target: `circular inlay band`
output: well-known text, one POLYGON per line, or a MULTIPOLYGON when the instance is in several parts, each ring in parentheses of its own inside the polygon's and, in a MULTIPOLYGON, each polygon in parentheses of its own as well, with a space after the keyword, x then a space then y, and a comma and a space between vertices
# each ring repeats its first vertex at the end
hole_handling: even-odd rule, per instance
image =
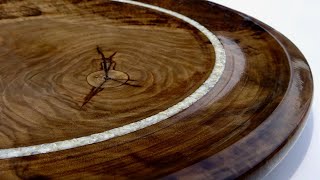
POLYGON ((159 113, 149 117, 133 123, 120 127, 109 130, 104 132, 78 138, 50 143, 24 147, 4 149, 0 149, 0 159, 12 158, 17 157, 27 156, 63 150, 79 147, 108 140, 112 138, 128 134, 142 129, 160 122, 171 117, 180 112, 186 109, 203 97, 212 89, 220 78, 225 68, 226 56, 224 49, 222 45, 216 36, 206 28, 197 22, 181 14, 159 7, 139 2, 128 0, 111 0, 113 1, 131 4, 155 10, 164 13, 171 15, 184 21, 188 23, 196 28, 204 34, 209 40, 214 47, 216 59, 215 60, 215 65, 208 79, 194 92, 189 96, 180 102, 173 106, 159 113))

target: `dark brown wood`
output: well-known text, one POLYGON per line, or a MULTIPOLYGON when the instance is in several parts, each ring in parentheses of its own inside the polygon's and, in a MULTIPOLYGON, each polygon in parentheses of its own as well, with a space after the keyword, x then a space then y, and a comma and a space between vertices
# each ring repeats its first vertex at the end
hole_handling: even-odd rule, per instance
MULTIPOLYGON (((215 64, 214 49, 206 37, 194 27, 172 16, 143 7, 105 0, 13 1, 0 1, 0 111, 0 149, 21 147, 75 138, 101 132, 125 125, 153 115, 176 104, 196 90, 208 77, 215 64)), ((142 2, 165 8, 184 15, 202 24, 217 36, 225 49, 227 57, 224 72, 216 85, 207 95, 185 110, 159 123, 135 132, 99 143, 62 151, 24 157, 4 159, 0 160, 0 176, 4 179, 30 179, 35 178, 62 179, 76 179, 80 178, 113 179, 139 178, 148 179, 158 178, 173 179, 179 178, 192 179, 231 179, 249 176, 277 154, 303 125, 311 103, 313 88, 310 69, 303 55, 291 42, 278 32, 255 19, 216 4, 197 0, 138 0, 142 2)))

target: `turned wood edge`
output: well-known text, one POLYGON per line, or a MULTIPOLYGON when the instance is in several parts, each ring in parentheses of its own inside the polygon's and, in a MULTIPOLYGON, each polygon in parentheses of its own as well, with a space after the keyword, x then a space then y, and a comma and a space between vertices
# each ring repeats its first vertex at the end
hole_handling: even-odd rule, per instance
MULTIPOLYGON (((312 87, 311 92, 311 101, 309 102, 307 111, 304 115, 300 122, 287 138, 287 141, 284 141, 278 149, 274 151, 276 153, 271 154, 256 167, 251 170, 240 176, 241 179, 255 180, 256 179, 262 179, 271 173, 280 163, 288 154, 295 144, 300 137, 302 133, 305 128, 307 123, 310 116, 314 93, 313 77, 311 69, 308 69, 312 79, 310 83, 312 87)), ((267 32, 280 44, 287 56, 290 68, 290 82, 287 90, 283 99, 287 98, 287 94, 290 89, 294 71, 296 71, 292 67, 292 59, 289 54, 288 48, 291 48, 298 52, 303 58, 302 60, 310 67, 308 62, 302 53, 294 43, 289 39, 281 33, 263 22, 249 15, 243 13, 236 10, 214 2, 214 3, 222 7, 230 10, 236 13, 244 18, 247 17, 251 18, 252 22, 256 24, 262 28, 267 32), (284 45, 283 42, 289 43, 288 45, 284 45), (278 38, 283 38, 283 41, 279 40, 278 38)), ((283 100, 282 100, 277 107, 281 104, 283 100)), ((211 3, 210 1, 206 0, 211 3)))
POLYGON ((281 162, 287 156, 290 151, 294 146, 299 138, 300 138, 305 127, 308 121, 308 117, 310 117, 310 107, 309 109, 300 125, 295 130, 292 134, 288 141, 284 142, 279 151, 273 155, 270 159, 266 160, 263 165, 250 174, 249 174, 243 179, 251 180, 262 179, 271 173, 281 162))
MULTIPOLYGON (((287 141, 284 141, 282 145, 275 151, 276 153, 271 154, 257 169, 251 173, 247 174, 245 179, 253 180, 254 179, 261 179, 265 177, 271 173, 281 162, 285 158, 296 143, 305 128, 307 123, 310 116, 314 93, 313 78, 311 70, 309 72, 312 79, 311 83, 312 87, 311 92, 311 100, 309 104, 306 112, 300 122, 287 138, 287 141)), ((258 20, 254 19, 256 20, 258 25, 264 29, 277 40, 278 43, 282 46, 284 51, 288 54, 286 47, 276 36, 282 36, 289 44, 291 46, 303 56, 306 64, 310 67, 307 61, 300 51, 292 42, 292 41, 276 30, 269 27, 264 23, 258 20)), ((292 81, 292 75, 295 71, 292 67, 291 59, 288 55, 288 57, 290 68, 290 82, 292 81)), ((290 89, 291 83, 290 83, 287 90, 284 98, 286 98, 287 93, 290 89)))

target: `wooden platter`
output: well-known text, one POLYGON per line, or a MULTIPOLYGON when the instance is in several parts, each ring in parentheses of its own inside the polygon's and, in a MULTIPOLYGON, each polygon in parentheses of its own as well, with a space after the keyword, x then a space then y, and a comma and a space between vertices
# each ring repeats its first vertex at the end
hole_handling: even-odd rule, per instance
POLYGON ((287 39, 274 29, 251 17, 210 2, 194 0, 141 0, 137 1, 125 0, 9 0, 0 2, 0 179, 152 179, 156 178, 173 179, 230 179, 262 176, 275 165, 302 129, 311 104, 313 89, 312 78, 309 66, 300 51, 287 39))

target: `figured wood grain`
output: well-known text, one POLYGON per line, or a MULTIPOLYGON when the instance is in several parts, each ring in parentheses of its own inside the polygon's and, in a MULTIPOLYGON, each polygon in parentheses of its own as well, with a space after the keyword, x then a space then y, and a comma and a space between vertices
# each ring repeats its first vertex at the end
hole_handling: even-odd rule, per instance
MULTIPOLYGON (((282 148, 298 129, 302 127, 311 103, 313 87, 310 69, 305 59, 298 49, 281 34, 264 24, 250 17, 209 2, 192 0, 167 1, 155 0, 140 0, 143 2, 155 5, 181 13, 195 20, 215 33, 219 38, 227 54, 227 61, 224 73, 214 89, 203 98, 189 108, 165 121, 133 133, 96 144, 58 152, 18 158, 0 160, 0 175, 7 179, 30 179, 34 178, 61 179, 94 178, 99 179, 152 179, 156 178, 173 179, 232 179, 245 177, 260 168, 282 148)), ((30 5, 28 1, 20 1, 5 2, 0 5, 7 11, 2 11, 0 23, 6 23, 7 34, 0 36, 1 58, 12 53, 17 55, 9 62, 3 59, 1 63, 7 64, 7 68, 2 68, 0 72, 14 71, 17 67, 16 73, 7 73, 6 78, 18 77, 26 63, 17 60, 23 53, 30 56, 36 53, 42 54, 48 58, 39 58, 45 67, 52 69, 57 61, 50 61, 51 57, 60 58, 62 63, 68 64, 74 61, 77 65, 68 71, 57 67, 55 70, 63 72, 60 77, 65 77, 69 86, 79 88, 76 83, 86 83, 81 80, 73 81, 71 77, 82 79, 99 68, 101 60, 77 64, 79 58, 87 59, 98 58, 95 48, 98 42, 104 50, 109 48, 110 39, 104 38, 104 34, 113 29, 112 35, 122 32, 117 41, 124 42, 107 52, 106 56, 141 40, 139 45, 149 50, 150 54, 140 48, 130 46, 132 56, 142 61, 148 56, 154 57, 156 65, 150 66, 140 63, 129 63, 135 59, 124 55, 114 58, 120 70, 126 72, 144 84, 152 84, 145 79, 135 76, 135 68, 140 72, 150 71, 155 68, 166 67, 166 71, 157 71, 161 80, 166 83, 172 82, 165 91, 165 95, 180 78, 186 79, 178 91, 175 87, 172 92, 182 98, 181 91, 191 92, 204 81, 213 64, 212 57, 205 53, 212 52, 204 37, 185 24, 167 16, 141 8, 108 1, 49 1, 33 4, 31 14, 24 11, 9 11, 8 8, 30 5), (6 37, 24 38, 31 40, 35 39, 41 26, 56 27, 52 31, 48 28, 41 31, 41 37, 50 32, 50 37, 55 35, 55 39, 62 39, 58 51, 42 45, 36 48, 39 50, 33 53, 32 48, 7 46, 8 41, 6 37), (158 54, 152 46, 160 46, 162 42, 165 50, 169 44, 176 44, 169 50, 178 50, 176 43, 181 42, 181 48, 186 50, 179 57, 185 60, 183 64, 189 68, 182 74, 170 69, 178 66, 164 66, 160 59, 173 56, 169 53, 158 54), (94 42, 81 43, 81 37, 93 33, 98 37, 94 42), (153 43, 148 43, 140 39, 142 28, 153 43), (31 28, 35 33, 24 34, 22 28, 31 28), (203 72, 197 77, 188 74, 197 70, 203 72), (100 24, 108 21, 100 31, 96 23, 100 24), (171 39, 160 39, 159 33, 171 39), (73 33, 80 33, 82 36, 72 37, 73 33), (67 47, 68 42, 75 42, 73 46, 67 47), (39 15, 26 18, 25 14, 39 15), (166 76, 173 72, 170 80, 166 76), (90 25, 95 27, 89 33, 90 25), (71 75, 79 69, 79 74, 71 75), (197 60, 199 56, 203 57, 202 61, 197 60), (191 60, 187 60, 186 53, 191 60)), ((4 147, 50 141, 47 137, 59 140, 59 132, 55 130, 55 136, 44 134, 48 123, 43 123, 40 129, 24 129, 28 137, 14 135, 1 137, 4 147), (43 132, 36 136, 37 131, 43 132)), ((104 121, 88 121, 84 119, 80 123, 88 123, 80 129, 75 123, 73 131, 85 134, 90 129, 100 128, 104 129, 111 124, 104 121)), ((38 83, 49 83, 41 90, 48 93, 52 82, 63 82, 64 78, 58 81, 54 81, 58 77, 50 76, 48 81, 43 80, 49 73, 44 71, 45 75, 39 76, 38 83)), ((93 104, 113 97, 101 94, 101 98, 91 102, 83 116, 88 117, 91 111, 96 111, 99 106, 93 104)), ((21 95, 13 92, 2 95, 3 99, 10 97, 9 104, 21 101, 21 95)), ((6 118, 1 120, 2 129, 19 127, 15 124, 6 124, 6 118)), ((170 101, 169 106, 175 103, 176 97, 162 95, 163 101, 170 101)), ((148 106, 156 101, 139 97, 139 102, 148 106)), ((61 119, 49 128, 63 125, 68 122, 61 119)), ((140 89, 125 86, 125 94, 140 89)), ((77 90, 79 97, 78 107, 85 93, 77 90)), ((64 132, 60 134, 60 139, 72 137, 64 132)), ((31 104, 42 109, 44 105, 37 102, 31 104)), ((104 104, 100 107, 102 113, 108 105, 104 104)), ((120 107, 126 105, 130 108, 135 105, 121 103, 120 107)), ((21 127, 11 133, 21 133, 21 127)), ((28 107, 20 105, 19 112, 28 107)), ((181 61, 169 61, 180 65, 181 61)), ((145 113, 137 115, 142 117, 149 115, 145 113)), ((15 87, 20 83, 10 83, 15 87)), ((57 112, 51 118, 57 118, 57 112)), ((32 101, 40 101, 34 97, 32 101)), ((0 86, 7 87, 8 83, 0 86)), ((78 97, 72 94, 71 98, 78 97)))
MULTIPOLYGON (((110 2, 105 3, 101 1, 75 4, 61 1, 43 2, 31 2, 38 5, 42 13, 26 19, 19 17, 12 19, 4 17, 1 23, 0 37, 5 37, 0 54, 1 69, 0 70, 2 87, 0 90, 3 97, 0 101, 2 112, 1 148, 18 147, 65 140, 101 132, 145 118, 164 110, 179 102, 197 89, 208 77, 214 65, 214 50, 206 37, 187 24, 172 17, 149 10, 145 10, 144 19, 140 19, 139 7, 130 10, 133 6, 110 2), (114 63, 110 75, 114 72, 123 73, 118 77, 118 81, 122 81, 123 74, 127 75, 131 82, 117 84, 115 78, 104 82, 104 90, 100 89, 94 90, 97 86, 90 85, 90 74, 101 71, 101 55, 95 50, 98 45, 107 57, 115 52, 113 59, 114 63), (156 21, 166 17, 167 22, 163 23, 141 25, 141 24, 156 21), (109 10, 119 6, 124 8, 120 11, 113 10, 109 15, 109 10), (59 12, 64 6, 70 9, 59 12), (49 5, 57 7, 50 10, 49 5), (91 10, 99 11, 92 14, 91 10), (95 96, 90 98, 90 92, 95 96), (172 19, 172 23, 166 23, 172 19)), ((7 3, 3 5, 8 15, 13 12, 22 13, 19 7, 29 6, 28 0, 20 3, 7 3)))

